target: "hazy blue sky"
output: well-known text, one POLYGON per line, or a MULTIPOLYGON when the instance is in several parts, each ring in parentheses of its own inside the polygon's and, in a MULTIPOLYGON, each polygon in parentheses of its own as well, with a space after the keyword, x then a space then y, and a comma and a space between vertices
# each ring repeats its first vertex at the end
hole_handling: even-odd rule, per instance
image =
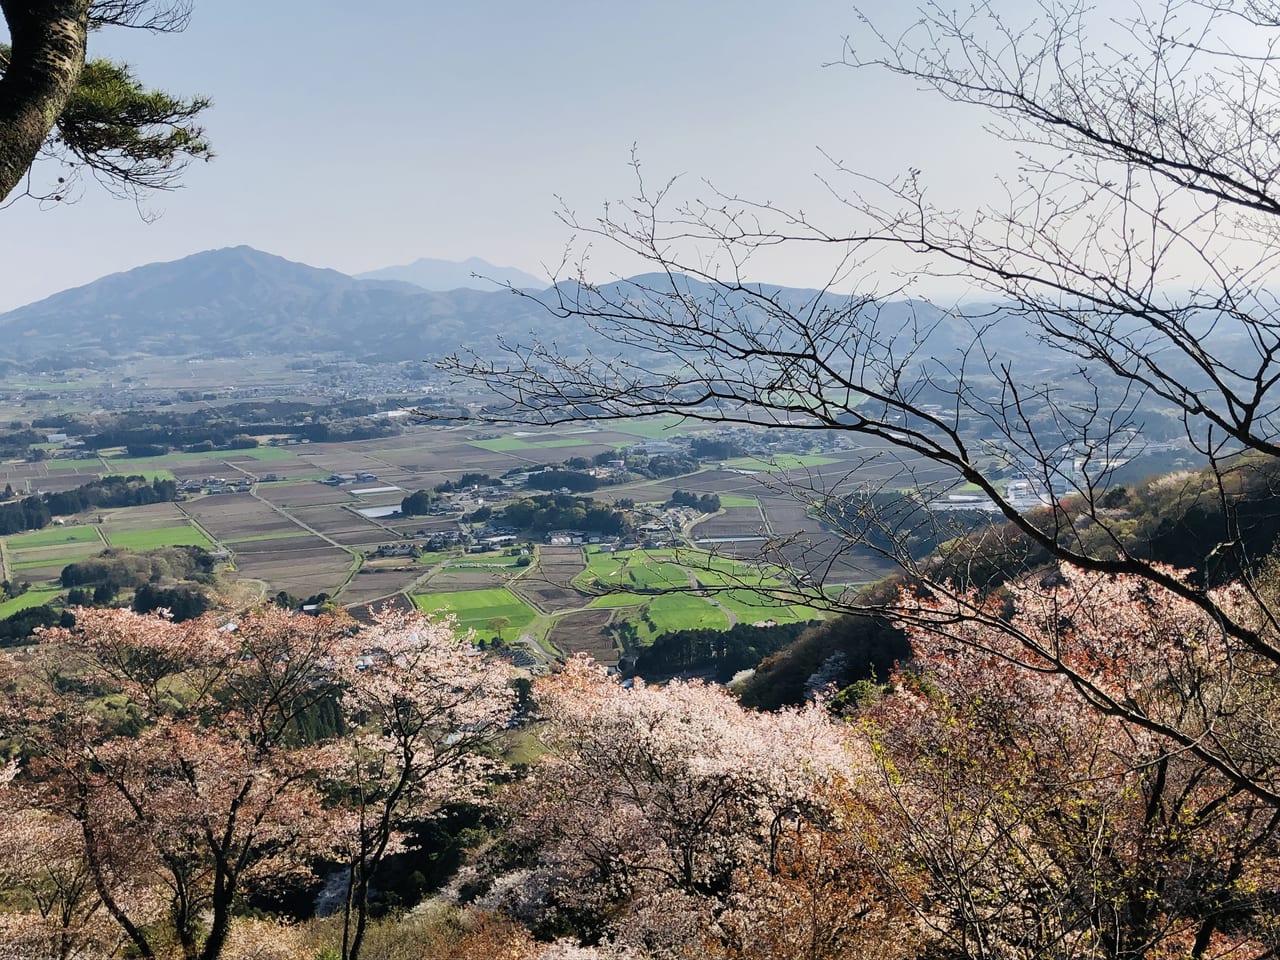
MULTIPOLYGON (((26 201, 0 213, 0 310, 142 263, 241 242, 303 262, 354 272, 428 256, 459 259, 474 255, 534 272, 558 261, 570 232, 555 219, 558 194, 585 217, 632 190, 628 161, 633 142, 653 180, 681 172, 691 184, 704 176, 726 191, 819 211, 832 204, 813 175, 827 167, 817 148, 885 177, 916 165, 941 184, 971 183, 986 172, 983 150, 970 150, 982 117, 935 101, 882 74, 822 65, 841 56, 843 37, 858 27, 852 4, 834 1, 714 0, 619 3, 582 0, 465 2, 409 0, 198 0, 189 31, 174 37, 110 30, 92 37, 92 54, 129 60, 151 84, 214 97, 206 125, 218 159, 190 168, 184 190, 152 198, 161 219, 144 224, 129 203, 111 199, 91 183, 80 202, 45 211, 26 201)), ((820 282, 823 275, 798 251, 770 263, 771 279, 793 283, 820 282)), ((631 269, 618 255, 598 247, 592 261, 598 271, 631 269)), ((880 0, 863 7, 888 10, 896 5, 880 0)))

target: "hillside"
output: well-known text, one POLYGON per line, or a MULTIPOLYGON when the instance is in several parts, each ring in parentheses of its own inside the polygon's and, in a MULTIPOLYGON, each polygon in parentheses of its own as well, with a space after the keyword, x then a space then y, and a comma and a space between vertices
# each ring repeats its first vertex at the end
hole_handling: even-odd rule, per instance
POLYGON ((68 348, 95 349, 111 355, 222 356, 269 352, 343 352, 358 357, 400 359, 450 352, 482 330, 517 338, 550 321, 536 303, 506 293, 463 290, 437 294, 400 282, 357 279, 333 270, 315 268, 243 246, 203 252, 176 261, 150 264, 104 278, 0 315, 0 332, 9 340, 11 357, 28 358, 68 348))
MULTIPOLYGON (((1224 505, 1211 469, 1162 474, 1113 488, 1106 497, 1106 530, 1078 503, 1064 502, 1064 516, 1069 516, 1086 553, 1107 557, 1110 532, 1124 531, 1129 555, 1193 571, 1195 580, 1220 586, 1272 563, 1280 544, 1280 504, 1273 495, 1280 478, 1280 467, 1267 458, 1241 457, 1221 479, 1232 494, 1224 505), (1225 530, 1236 530, 1237 540, 1220 544, 1225 530)), ((908 659, 912 655, 903 635, 885 617, 857 615, 830 620, 806 632, 793 643, 763 661, 754 675, 738 691, 744 704, 768 709, 801 702, 819 677, 840 687, 873 677, 883 679, 894 662, 908 659)), ((1033 546, 1009 523, 949 543, 921 564, 934 582, 950 581, 989 591, 1031 572, 1046 572, 1057 565, 1046 550, 1033 546)), ((892 604, 898 589, 911 581, 905 575, 897 574, 867 588, 857 602, 872 606, 892 604)))
MULTIPOLYGON (((501 339, 511 343, 550 342, 566 356, 627 354, 579 316, 565 317, 563 307, 594 305, 601 313, 616 314, 615 305, 627 304, 627 310, 680 316, 693 299, 715 311, 718 324, 775 331, 778 319, 745 291, 725 291, 694 279, 665 277, 639 277, 605 284, 586 294, 569 282, 527 298, 504 290, 427 290, 415 265, 375 272, 380 279, 352 277, 334 270, 316 268, 244 246, 202 252, 174 261, 149 264, 70 289, 0 315, 0 332, 8 341, 7 359, 18 360, 75 352, 89 356, 145 355, 171 357, 341 352, 355 359, 396 359, 437 357, 466 347, 482 354, 501 339)), ((875 321, 883 333, 911 337, 929 330, 932 356, 950 356, 970 343, 973 331, 926 302, 902 300, 881 305, 875 321)), ((850 310, 848 297, 813 290, 771 287, 767 291, 783 303, 831 311, 850 310)), ((1011 325, 1000 333, 1005 343, 1020 342, 1024 329, 1011 325)), ((457 268, 480 271, 488 265, 467 260, 457 268)), ((856 327, 864 318, 857 312, 843 322, 856 327)), ((630 348, 631 353, 653 363, 653 355, 630 348)))

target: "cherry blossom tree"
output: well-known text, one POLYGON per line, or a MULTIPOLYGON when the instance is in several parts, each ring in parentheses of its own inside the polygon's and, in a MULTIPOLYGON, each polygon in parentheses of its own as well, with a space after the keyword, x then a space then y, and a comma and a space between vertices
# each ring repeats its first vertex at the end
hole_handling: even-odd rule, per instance
MULTIPOLYGON (((1280 814, 1247 784, 1271 782, 1275 771, 1275 675, 1241 649, 1198 607, 1139 578, 1113 577, 1064 567, 1056 581, 1019 583, 1000 601, 953 593, 909 599, 914 662, 894 678, 895 688, 863 718, 880 770, 875 815, 863 829, 884 839, 866 850, 947 948, 961 956, 1107 957, 1264 955, 1272 946, 1280 814), (1252 757, 1248 770, 1237 770, 1216 752, 1225 743, 1233 764, 1252 757)), ((1216 600, 1238 606, 1244 593, 1216 600)))
POLYGON ((156 956, 163 948, 152 922, 162 913, 185 957, 216 958, 227 939, 237 896, 250 884, 301 869, 305 857, 322 842, 324 819, 315 781, 316 748, 299 742, 299 721, 311 708, 339 691, 330 664, 348 642, 349 623, 332 618, 296 618, 275 610, 256 613, 227 624, 208 618, 179 623, 117 610, 80 610, 74 628, 47 632, 16 668, 23 674, 5 724, 28 757, 25 791, 33 808, 78 824, 84 863, 104 910, 118 923, 140 956, 156 956), (207 934, 201 936, 202 916, 210 917, 207 934))
POLYGON ((404 822, 427 816, 444 804, 474 797, 490 778, 493 766, 478 755, 514 715, 514 695, 510 668, 502 661, 481 655, 466 636, 457 636, 454 623, 387 611, 379 615, 373 627, 360 635, 361 656, 339 661, 337 673, 344 683, 343 710, 358 728, 334 745, 327 775, 345 797, 338 825, 339 847, 348 875, 342 943, 342 960, 358 958, 368 923, 370 884, 385 856, 400 849, 404 822))
POLYGON ((118 927, 104 914, 84 862, 82 840, 76 823, 29 807, 20 791, 11 785, 19 769, 13 761, 0 774, 0 889, 7 891, 15 909, 0 915, 0 937, 14 952, 60 960, 108 956, 119 944, 121 935, 118 927))
POLYGON ((34 909, 4 916, 3 938, 24 944, 23 949, 33 956, 46 956, 55 960, 72 960, 108 956, 121 944, 121 930, 104 911, 85 860, 82 835, 76 822, 25 806, 18 791, 0 790, 0 886, 34 909))
POLYGON ((747 712, 720 688, 683 682, 626 689, 589 660, 574 659, 562 674, 539 682, 534 693, 547 720, 549 753, 525 787, 516 832, 533 848, 531 863, 508 893, 508 907, 554 925, 557 916, 588 938, 605 936, 661 956, 764 956, 771 941, 778 957, 842 956, 851 942, 874 931, 882 940, 894 927, 894 916, 858 878, 868 876, 836 843, 851 763, 849 743, 820 706, 769 714, 747 712), (841 894, 855 889, 861 902, 854 908, 841 894), (766 937, 766 911, 776 911, 766 937))
POLYGON ((9 843, 0 865, 38 886, 45 915, 61 912, 67 931, 107 916, 139 957, 160 957, 174 940, 183 957, 216 960, 231 939, 235 906, 244 894, 308 874, 316 858, 339 856, 348 862, 354 911, 343 955, 356 957, 367 917, 368 883, 385 854, 393 849, 405 820, 473 791, 486 768, 471 756, 504 723, 512 705, 507 670, 452 637, 450 625, 388 615, 367 631, 344 616, 306 617, 271 608, 227 620, 206 617, 181 623, 119 610, 77 610, 74 628, 44 632, 37 646, 2 657, 0 669, 13 691, 0 720, 24 758, 20 774, 5 788, 17 801, 5 821, 50 836, 40 861, 18 856, 23 844, 9 843), (331 705, 346 710, 351 736, 314 736, 313 713, 331 705))

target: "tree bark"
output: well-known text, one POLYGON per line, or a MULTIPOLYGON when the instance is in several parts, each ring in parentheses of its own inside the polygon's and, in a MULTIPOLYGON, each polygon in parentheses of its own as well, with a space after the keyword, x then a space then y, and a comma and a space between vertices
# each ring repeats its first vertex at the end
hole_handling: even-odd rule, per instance
POLYGON ((115 900, 107 882, 99 852, 97 835, 88 816, 86 801, 82 799, 77 814, 85 842, 86 860, 97 893, 109 915, 120 924, 139 955, 147 960, 154 960, 155 954, 147 937, 131 920, 115 900))
POLYGON ((8 25, 11 41, 11 58, 0 80, 0 201, 7 197, 21 182, 76 87, 85 61, 90 0, 0 0, 0 10, 8 25))

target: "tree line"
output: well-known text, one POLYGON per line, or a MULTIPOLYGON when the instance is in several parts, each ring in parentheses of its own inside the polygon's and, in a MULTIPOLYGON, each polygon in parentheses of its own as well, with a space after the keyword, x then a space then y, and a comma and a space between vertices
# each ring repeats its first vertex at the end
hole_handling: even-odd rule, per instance
POLYGON ((635 674, 649 681, 659 681, 684 673, 708 673, 720 682, 728 682, 739 671, 755 667, 768 656, 786 648, 812 625, 806 623, 784 624, 768 627, 739 623, 726 630, 700 629, 674 631, 658 635, 648 645, 641 647, 634 665, 635 674))
POLYGON ((36 494, 13 501, 0 503, 0 535, 41 529, 49 525, 53 517, 74 515, 85 510, 134 506, 173 501, 177 496, 177 484, 173 480, 157 478, 150 480, 140 475, 110 475, 65 491, 36 494))

